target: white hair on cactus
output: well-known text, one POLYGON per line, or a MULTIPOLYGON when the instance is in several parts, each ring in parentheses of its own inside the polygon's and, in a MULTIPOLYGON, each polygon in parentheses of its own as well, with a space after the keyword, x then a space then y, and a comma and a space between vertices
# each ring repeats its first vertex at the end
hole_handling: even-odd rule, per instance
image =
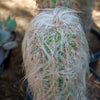
POLYGON ((67 8, 76 9, 79 11, 80 11, 84 12, 80 14, 82 22, 82 27, 83 27, 86 34, 87 36, 90 34, 88 34, 90 31, 91 26, 92 18, 91 19, 92 11, 93 7, 96 0, 41 0, 43 1, 39 0, 35 0, 36 2, 36 3, 40 9, 37 10, 41 10, 41 8, 54 8, 58 6, 69 7, 67 8))
POLYGON ((25 35, 24 40, 22 46, 23 59, 26 73, 26 79, 28 79, 29 87, 31 91, 33 94, 34 100, 86 100, 86 75, 89 71, 89 52, 88 45, 83 28, 82 28, 80 20, 77 15, 78 12, 74 10, 61 8, 62 7, 57 7, 57 8, 44 11, 37 15, 32 21, 25 35))

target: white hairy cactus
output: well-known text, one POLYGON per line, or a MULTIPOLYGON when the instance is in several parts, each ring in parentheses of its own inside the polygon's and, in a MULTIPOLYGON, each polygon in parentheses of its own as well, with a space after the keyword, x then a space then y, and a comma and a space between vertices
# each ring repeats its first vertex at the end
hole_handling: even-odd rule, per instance
POLYGON ((35 17, 30 24, 30 25, 25 35, 22 46, 23 59, 25 68, 26 76, 26 78, 28 81, 29 88, 33 95, 34 100, 87 100, 86 95, 86 76, 89 72, 89 52, 88 45, 83 28, 82 28, 80 20, 77 15, 78 12, 74 10, 57 7, 58 8, 52 9, 46 9, 35 17))
POLYGON ((79 15, 81 16, 82 24, 83 27, 85 32, 87 33, 85 34, 88 34, 90 30, 91 26, 92 18, 91 17, 92 11, 94 4, 95 0, 35 0, 37 5, 41 8, 53 8, 57 6, 61 6, 73 9, 83 12, 79 15))

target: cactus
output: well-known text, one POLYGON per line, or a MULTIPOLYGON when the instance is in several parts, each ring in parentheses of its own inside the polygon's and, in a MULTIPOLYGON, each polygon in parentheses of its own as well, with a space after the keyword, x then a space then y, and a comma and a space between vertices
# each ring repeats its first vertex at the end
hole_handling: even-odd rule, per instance
POLYGON ((2 45, 6 42, 7 42, 8 39, 10 39, 10 33, 9 32, 0 30, 0 45, 2 45))
POLYGON ((36 1, 40 8, 54 8, 58 6, 68 7, 72 6, 72 3, 70 3, 76 0, 41 0, 43 1, 39 0, 36 0, 36 1))
POLYGON ((33 19, 25 35, 24 40, 22 45, 23 57, 24 65, 26 73, 26 79, 28 79, 29 86, 30 90, 33 94, 34 100, 86 100, 86 75, 89 71, 89 55, 88 50, 89 52, 87 41, 85 37, 85 34, 82 27, 80 23, 81 23, 77 15, 77 11, 69 9, 65 9, 59 7, 54 9, 50 9, 47 11, 42 12, 33 19))
POLYGON ((90 10, 88 8, 90 8, 91 10, 91 8, 93 5, 95 0, 36 0, 37 6, 38 4, 40 8, 54 8, 58 6, 61 6, 69 8, 73 8, 78 10, 82 10, 85 9, 90 10))

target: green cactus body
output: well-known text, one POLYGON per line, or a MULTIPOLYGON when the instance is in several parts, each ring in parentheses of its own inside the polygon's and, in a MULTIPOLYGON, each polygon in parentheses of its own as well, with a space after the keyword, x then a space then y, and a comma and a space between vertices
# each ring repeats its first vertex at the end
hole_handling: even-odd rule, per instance
MULTIPOLYGON (((65 66, 63 60, 63 58, 66 58, 66 54, 63 52, 67 52, 63 50, 66 50, 66 46, 65 46, 66 44, 65 43, 61 43, 62 39, 60 31, 59 33, 56 29, 51 30, 53 31, 50 30, 50 31, 46 33, 51 36, 47 36, 47 38, 45 38, 46 42, 44 45, 44 48, 49 55, 52 55, 48 46, 50 46, 54 40, 56 47, 54 53, 55 51, 54 55, 55 53, 55 59, 60 63, 55 65, 56 69, 58 72, 63 71, 65 70, 65 66), (54 34, 55 32, 55 36, 52 36, 52 34, 54 34)), ((63 74, 59 74, 59 77, 57 78, 55 83, 57 87, 57 91, 56 89, 57 95, 61 98, 58 100, 66 100, 66 95, 67 91, 65 91, 62 93, 60 92, 64 90, 66 85, 64 81, 65 81, 64 75, 63 74)), ((71 50, 74 49, 75 49, 75 47, 73 43, 72 45, 73 37, 77 37, 76 36, 66 32, 65 34, 67 38, 66 37, 66 41, 68 41, 68 49, 70 56, 71 54, 71 50)), ((50 86, 51 83, 52 85, 52 82, 50 82, 50 77, 53 77, 48 75, 48 76, 43 78, 46 80, 43 80, 47 90, 45 91, 49 90, 50 86)), ((46 53, 42 53, 46 60, 46 61, 48 60, 47 57, 46 53)), ((74 90, 69 90, 71 89, 67 90, 71 92, 74 93, 74 90)), ((46 69, 49 70, 49 67, 52 67, 50 66, 46 69)), ((47 73, 47 70, 45 74, 44 77, 47 73)), ((73 81, 75 81, 74 79, 73 81)), ((48 73, 49 75, 49 72, 48 73)))
MULTIPOLYGON (((58 31, 56 31, 60 29, 58 28, 59 29, 54 28, 53 30, 49 30, 46 34, 48 36, 46 36, 42 45, 45 50, 41 51, 41 54, 39 54, 43 57, 39 57, 39 55, 38 54, 34 53, 33 57, 34 59, 41 58, 40 61, 41 65, 42 63, 44 67, 42 67, 41 73, 40 75, 43 81, 42 80, 44 87, 45 91, 43 91, 47 93, 47 95, 51 94, 52 91, 49 90, 53 87, 52 86, 56 88, 54 91, 55 91, 55 95, 54 97, 54 95, 49 98, 49 100, 55 100, 55 97, 56 96, 60 97, 59 98, 59 100, 66 100, 67 96, 66 95, 67 93, 71 93, 71 94, 75 95, 75 89, 78 88, 74 85, 77 81, 73 77, 69 79, 74 82, 72 83, 68 82, 67 84, 66 73, 65 75, 62 73, 60 73, 66 70, 65 66, 66 67, 65 61, 62 60, 67 59, 69 58, 66 58, 66 52, 68 52, 70 58, 72 59, 69 59, 74 61, 72 62, 75 63, 73 58, 70 57, 72 56, 72 51, 70 50, 74 50, 74 53, 78 45, 80 40, 77 38, 79 37, 71 33, 67 33, 67 30, 64 34, 65 38, 67 42, 62 42, 63 37, 62 39, 61 34, 63 33, 61 33, 58 31), (53 46, 51 49, 52 44, 55 44, 56 47, 55 47, 53 60, 55 60, 54 63, 55 61, 54 67, 55 67, 53 71, 56 73, 56 72, 60 72, 57 74, 51 74, 51 73, 50 69, 51 71, 52 64, 51 64, 47 66, 47 63, 45 66, 45 63, 49 61, 49 57, 52 56, 52 52, 53 46), (55 83, 53 83, 53 78, 57 78, 56 79, 55 83), (68 85, 68 89, 66 89, 66 84, 68 85), (75 42, 77 44, 72 44, 75 42), (74 41, 78 40, 77 41, 77 42, 74 41), (67 45, 67 49, 66 47, 67 45), (56 35, 53 35, 54 34, 56 35), (69 44, 66 44, 67 43, 69 44)), ((40 36, 35 39, 34 43, 36 43, 33 50, 38 51, 37 53, 38 53, 39 48, 36 47, 39 47, 39 44, 38 44, 41 39, 42 36, 40 36)), ((70 65, 72 61, 71 62, 69 61, 69 67, 71 67, 70 65)), ((74 72, 73 73, 74 75, 74 72)))

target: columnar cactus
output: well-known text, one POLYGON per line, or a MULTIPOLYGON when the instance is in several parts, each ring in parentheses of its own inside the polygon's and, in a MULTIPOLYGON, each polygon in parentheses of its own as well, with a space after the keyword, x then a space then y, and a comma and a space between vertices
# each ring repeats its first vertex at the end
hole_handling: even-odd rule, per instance
POLYGON ((83 28, 84 28, 86 33, 89 33, 89 31, 91 27, 91 20, 92 22, 91 18, 91 14, 92 10, 95 0, 36 0, 37 4, 37 6, 38 4, 40 8, 54 8, 58 6, 62 6, 65 7, 70 8, 81 11, 83 13, 80 14, 83 26, 83 28))
POLYGON ((22 46, 23 59, 25 68, 26 75, 26 79, 28 79, 29 87, 30 91, 34 94, 33 95, 34 100, 87 100, 86 95, 86 74, 88 74, 89 70, 89 60, 88 45, 83 28, 82 28, 80 20, 77 15, 78 12, 74 10, 62 8, 58 7, 59 8, 51 9, 42 12, 33 19, 25 35, 22 46))
MULTIPOLYGON (((79 2, 79 6, 80 12, 81 10, 83 14, 79 15, 81 16, 81 20, 82 20, 83 27, 86 33, 89 33, 91 27, 92 19, 92 11, 95 1, 96 0, 78 0, 79 2)), ((76 7, 77 7, 77 6, 76 5, 76 7)))

